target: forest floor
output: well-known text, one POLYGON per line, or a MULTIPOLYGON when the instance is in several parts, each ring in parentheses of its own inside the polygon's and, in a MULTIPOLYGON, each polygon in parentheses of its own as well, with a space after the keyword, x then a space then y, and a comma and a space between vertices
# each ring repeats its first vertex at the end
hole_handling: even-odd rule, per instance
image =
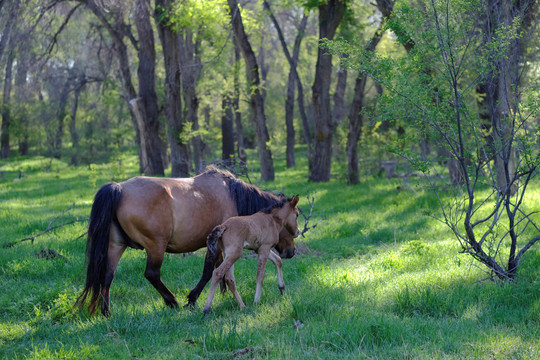
MULTIPOLYGON (((295 169, 285 169, 282 159, 276 159, 276 181, 260 184, 262 189, 282 191, 288 195, 301 194, 300 206, 309 211, 308 198, 316 199, 311 222, 327 218, 297 241, 300 253, 282 264, 287 293, 280 297, 274 266, 268 265, 260 304, 252 305, 255 289, 256 259, 246 255, 234 266, 238 288, 248 307, 240 311, 231 293, 215 296, 212 313, 203 318, 202 309, 208 288, 203 292, 194 310, 167 308, 159 295, 144 277, 145 252, 128 249, 121 260, 111 289, 112 317, 91 316, 72 308, 85 282, 85 233, 93 196, 100 186, 111 180, 119 181, 137 175, 137 161, 134 155, 124 155, 109 164, 72 167, 60 161, 37 157, 13 158, 0 164, 0 358, 57 359, 198 359, 527 359, 540 358, 540 246, 533 247, 523 258, 514 283, 493 282, 485 271, 464 254, 449 229, 425 213, 438 213, 437 197, 419 187, 416 178, 408 181, 414 190, 402 186, 402 180, 370 177, 353 187, 337 176, 327 183, 308 183, 305 160, 295 169), (20 241, 48 227, 75 222, 47 232, 31 241, 20 241)), ((162 279, 182 303, 200 277, 205 253, 203 249, 189 255, 167 255, 162 270, 162 279)), ((529 191, 538 195, 540 184, 537 180, 529 191)), ((537 196, 528 207, 540 208, 537 196)))

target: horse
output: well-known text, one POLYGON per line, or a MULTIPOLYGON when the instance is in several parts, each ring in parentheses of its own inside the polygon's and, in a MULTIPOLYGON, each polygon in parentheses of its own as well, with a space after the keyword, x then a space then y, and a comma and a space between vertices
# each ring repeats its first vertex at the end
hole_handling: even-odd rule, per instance
POLYGON ((224 279, 241 309, 246 307, 237 290, 234 275, 234 263, 241 257, 243 248, 255 251, 258 255, 257 279, 254 303, 258 303, 260 299, 267 260, 269 259, 276 265, 278 276, 278 286, 282 294, 285 287, 281 267, 281 259, 271 250, 279 242, 279 233, 284 227, 290 233, 298 234, 298 210, 297 205, 299 198, 297 194, 292 199, 284 199, 280 202, 264 210, 249 216, 239 216, 231 217, 222 224, 214 228, 208 237, 207 244, 207 258, 214 259, 220 250, 224 253, 224 260, 213 272, 211 286, 203 311, 205 315, 210 311, 214 295, 219 283, 224 279))
MULTIPOLYGON (((172 308, 178 307, 178 303, 174 295, 161 280, 161 269, 165 252, 174 253, 192 252, 206 246, 207 237, 215 226, 234 216, 250 215, 262 209, 280 202, 282 197, 263 191, 235 177, 230 172, 210 167, 204 172, 192 178, 162 178, 138 176, 120 183, 112 182, 101 187, 95 196, 90 215, 86 251, 86 280, 84 288, 74 304, 82 309, 89 296, 88 312, 92 315, 100 305, 103 316, 110 316, 110 289, 119 260, 128 247, 146 251, 147 259, 144 275, 160 294, 166 305, 172 308)), ((295 249, 293 237, 288 234, 283 234, 276 248, 282 257, 294 257, 295 249)), ((190 300, 194 303, 201 291, 195 288, 190 300)))

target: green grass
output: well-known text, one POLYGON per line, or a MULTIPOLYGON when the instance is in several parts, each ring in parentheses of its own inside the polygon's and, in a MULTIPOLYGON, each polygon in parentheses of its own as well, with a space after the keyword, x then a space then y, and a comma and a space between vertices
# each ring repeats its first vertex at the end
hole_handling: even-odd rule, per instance
MULTIPOLYGON (((305 160, 300 158, 297 169, 285 169, 283 159, 276 159, 276 180, 261 187, 301 195, 300 206, 307 206, 307 195, 316 197, 312 222, 324 217, 328 218, 297 242, 303 253, 284 262, 285 296, 279 296, 274 266, 268 266, 261 303, 256 306, 252 304, 255 288, 256 259, 248 256, 238 261, 235 270, 239 291, 249 308, 240 311, 231 295, 216 296, 212 313, 203 319, 202 308, 208 288, 203 293, 195 310, 172 310, 165 307, 159 295, 144 277, 145 255, 143 251, 127 250, 121 261, 111 290, 112 317, 90 316, 73 310, 72 306, 84 283, 85 222, 81 222, 49 232, 34 240, 5 246, 45 229, 52 219, 75 203, 55 224, 88 217, 93 197, 99 186, 111 180, 122 180, 138 174, 135 156, 126 155, 109 165, 70 167, 62 162, 33 157, 12 159, 0 163, 0 320, 0 358, 101 359, 124 358, 173 359, 241 359, 245 358, 294 359, 440 359, 531 359, 540 357, 540 251, 537 245, 524 256, 516 282, 508 284, 485 281, 486 273, 458 250, 458 245, 446 227, 422 213, 437 211, 437 200, 424 191, 397 190, 400 181, 375 178, 366 179, 358 186, 349 186, 340 177, 323 184, 308 182, 305 160), (52 249, 66 257, 48 260, 35 257, 43 249, 52 249), (25 174, 20 181, 15 181, 21 171, 25 174)), ((162 271, 163 280, 183 304, 187 294, 199 279, 204 259, 204 250, 190 255, 167 255, 162 271)), ((540 184, 534 183, 530 191, 538 195, 540 184)), ((540 201, 537 196, 529 206, 540 208, 540 201)))

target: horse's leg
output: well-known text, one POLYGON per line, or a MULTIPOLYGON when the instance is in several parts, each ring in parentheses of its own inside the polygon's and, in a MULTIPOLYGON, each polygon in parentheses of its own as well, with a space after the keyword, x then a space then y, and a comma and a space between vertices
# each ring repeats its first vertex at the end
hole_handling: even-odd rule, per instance
MULTIPOLYGON (((201 278, 197 284, 190 292, 188 296, 188 303, 183 307, 193 307, 205 286, 209 282, 212 277, 212 274, 215 268, 219 267, 223 261, 223 254, 220 250, 216 256, 212 256, 208 251, 205 257, 205 261, 201 278)), ((221 292, 224 293, 226 292, 226 288, 224 280, 220 284, 221 292)))
POLYGON ((254 299, 254 303, 259 303, 262 291, 262 286, 264 278, 266 265, 269 255, 271 248, 267 246, 262 246, 257 250, 258 256, 257 279, 255 296, 254 299))
POLYGON ((155 288, 159 292, 163 298, 166 305, 172 308, 178 307, 178 303, 174 295, 165 285, 161 280, 160 274, 160 270, 164 259, 164 251, 160 251, 157 249, 146 249, 147 253, 147 262, 146 269, 144 275, 155 288))
POLYGON ((277 272, 278 283, 278 287, 281 293, 281 295, 283 295, 285 291, 285 286, 283 278, 282 267, 282 261, 279 255, 277 255, 274 251, 270 251, 269 255, 269 259, 272 261, 276 268, 277 272))
POLYGON ((211 308, 212 302, 216 291, 219 284, 223 279, 225 275, 233 265, 240 257, 242 253, 242 247, 229 253, 225 249, 225 258, 223 262, 219 267, 215 269, 212 276, 212 280, 208 296, 204 307, 203 312, 205 314, 209 313, 211 308))
POLYGON ((110 289, 118 263, 122 255, 126 248, 126 245, 122 241, 121 237, 113 226, 111 228, 111 238, 109 243, 108 252, 108 261, 104 284, 103 285, 101 293, 102 299, 101 307, 101 311, 104 316, 110 316, 110 289))
POLYGON ((226 283, 233 294, 240 308, 242 309, 246 307, 240 295, 237 291, 234 274, 234 263, 227 272, 224 278, 226 283))
POLYGON ((188 303, 183 307, 193 307, 199 296, 206 285, 210 280, 215 267, 219 266, 216 259, 217 256, 213 256, 210 252, 207 251, 204 264, 203 271, 201 278, 197 284, 190 292, 188 296, 188 303))

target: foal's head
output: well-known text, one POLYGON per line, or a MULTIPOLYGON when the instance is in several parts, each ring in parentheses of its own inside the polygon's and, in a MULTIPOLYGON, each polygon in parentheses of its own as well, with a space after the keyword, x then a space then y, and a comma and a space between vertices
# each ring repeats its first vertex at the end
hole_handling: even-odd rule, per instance
POLYGON ((290 258, 294 256, 296 250, 295 247, 294 238, 298 236, 299 232, 297 219, 299 213, 297 205, 300 196, 296 195, 293 198, 285 200, 282 207, 274 209, 273 212, 276 211, 276 215, 279 211, 279 215, 283 222, 284 226, 279 235, 279 241, 275 248, 281 258, 290 258))

